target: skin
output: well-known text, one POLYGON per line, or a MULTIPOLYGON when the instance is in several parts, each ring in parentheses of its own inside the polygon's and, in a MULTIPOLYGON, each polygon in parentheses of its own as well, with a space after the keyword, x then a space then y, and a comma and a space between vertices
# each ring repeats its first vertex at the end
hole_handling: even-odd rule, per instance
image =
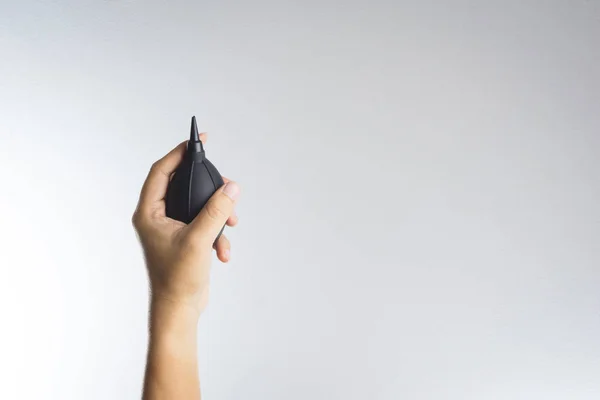
MULTIPOLYGON (((206 307, 209 296, 209 274, 213 248, 221 262, 228 262, 230 258, 230 241, 222 234, 217 242, 213 244, 223 225, 236 226, 238 219, 233 210, 241 189, 236 183, 225 178, 225 183, 212 197, 196 218, 188 225, 166 217, 164 199, 170 178, 183 158, 187 141, 183 142, 162 158, 154 163, 142 188, 138 204, 132 218, 133 224, 142 246, 150 284, 149 342, 143 392, 143 400, 197 400, 201 398, 198 369, 197 350, 197 327, 200 316, 206 307)), ((207 134, 201 134, 200 139, 205 143, 207 134)))

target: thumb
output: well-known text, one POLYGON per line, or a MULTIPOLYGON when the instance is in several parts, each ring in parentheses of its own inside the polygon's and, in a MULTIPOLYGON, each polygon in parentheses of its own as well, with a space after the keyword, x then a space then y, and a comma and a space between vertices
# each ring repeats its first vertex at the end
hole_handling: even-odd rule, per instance
POLYGON ((235 203, 240 193, 239 185, 233 181, 229 181, 215 192, 192 222, 188 225, 190 234, 194 241, 210 243, 211 246, 233 211, 235 203))

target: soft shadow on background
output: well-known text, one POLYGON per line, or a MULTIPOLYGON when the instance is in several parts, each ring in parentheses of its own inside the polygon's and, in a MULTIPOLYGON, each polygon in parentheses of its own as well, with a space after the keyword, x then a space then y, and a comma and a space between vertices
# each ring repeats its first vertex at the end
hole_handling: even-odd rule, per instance
POLYGON ((141 252, 129 220, 150 164, 188 136, 190 115, 197 115, 200 129, 210 132, 206 152, 223 173, 243 185, 239 227, 226 230, 233 243, 231 264, 214 263, 210 304, 200 323, 200 358, 203 399, 379 399, 591 400, 600 398, 600 49, 600 4, 592 1, 388 1, 350 2, 312 1, 0 1, 0 316, 0 399, 139 399, 146 347, 147 285, 141 252))

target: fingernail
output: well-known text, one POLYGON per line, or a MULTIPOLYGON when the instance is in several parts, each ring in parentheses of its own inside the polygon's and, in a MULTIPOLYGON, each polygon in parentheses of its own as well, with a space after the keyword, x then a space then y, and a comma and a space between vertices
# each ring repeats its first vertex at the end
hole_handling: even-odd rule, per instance
POLYGON ((230 259, 230 251, 228 248, 225 252, 225 259, 228 260, 230 259))
POLYGON ((233 200, 236 200, 239 195, 240 191, 239 187, 235 182, 231 181, 225 185, 223 189, 223 193, 233 200))

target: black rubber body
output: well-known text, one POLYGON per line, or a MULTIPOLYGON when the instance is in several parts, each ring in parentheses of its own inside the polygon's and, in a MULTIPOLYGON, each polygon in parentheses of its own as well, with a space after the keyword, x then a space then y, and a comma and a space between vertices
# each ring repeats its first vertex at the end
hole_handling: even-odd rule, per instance
POLYGON ((199 139, 195 118, 193 117, 190 137, 184 158, 172 177, 167 189, 166 200, 166 215, 170 218, 189 224, 200 212, 210 198, 224 183, 223 178, 213 164, 206 158, 202 143, 199 139))

